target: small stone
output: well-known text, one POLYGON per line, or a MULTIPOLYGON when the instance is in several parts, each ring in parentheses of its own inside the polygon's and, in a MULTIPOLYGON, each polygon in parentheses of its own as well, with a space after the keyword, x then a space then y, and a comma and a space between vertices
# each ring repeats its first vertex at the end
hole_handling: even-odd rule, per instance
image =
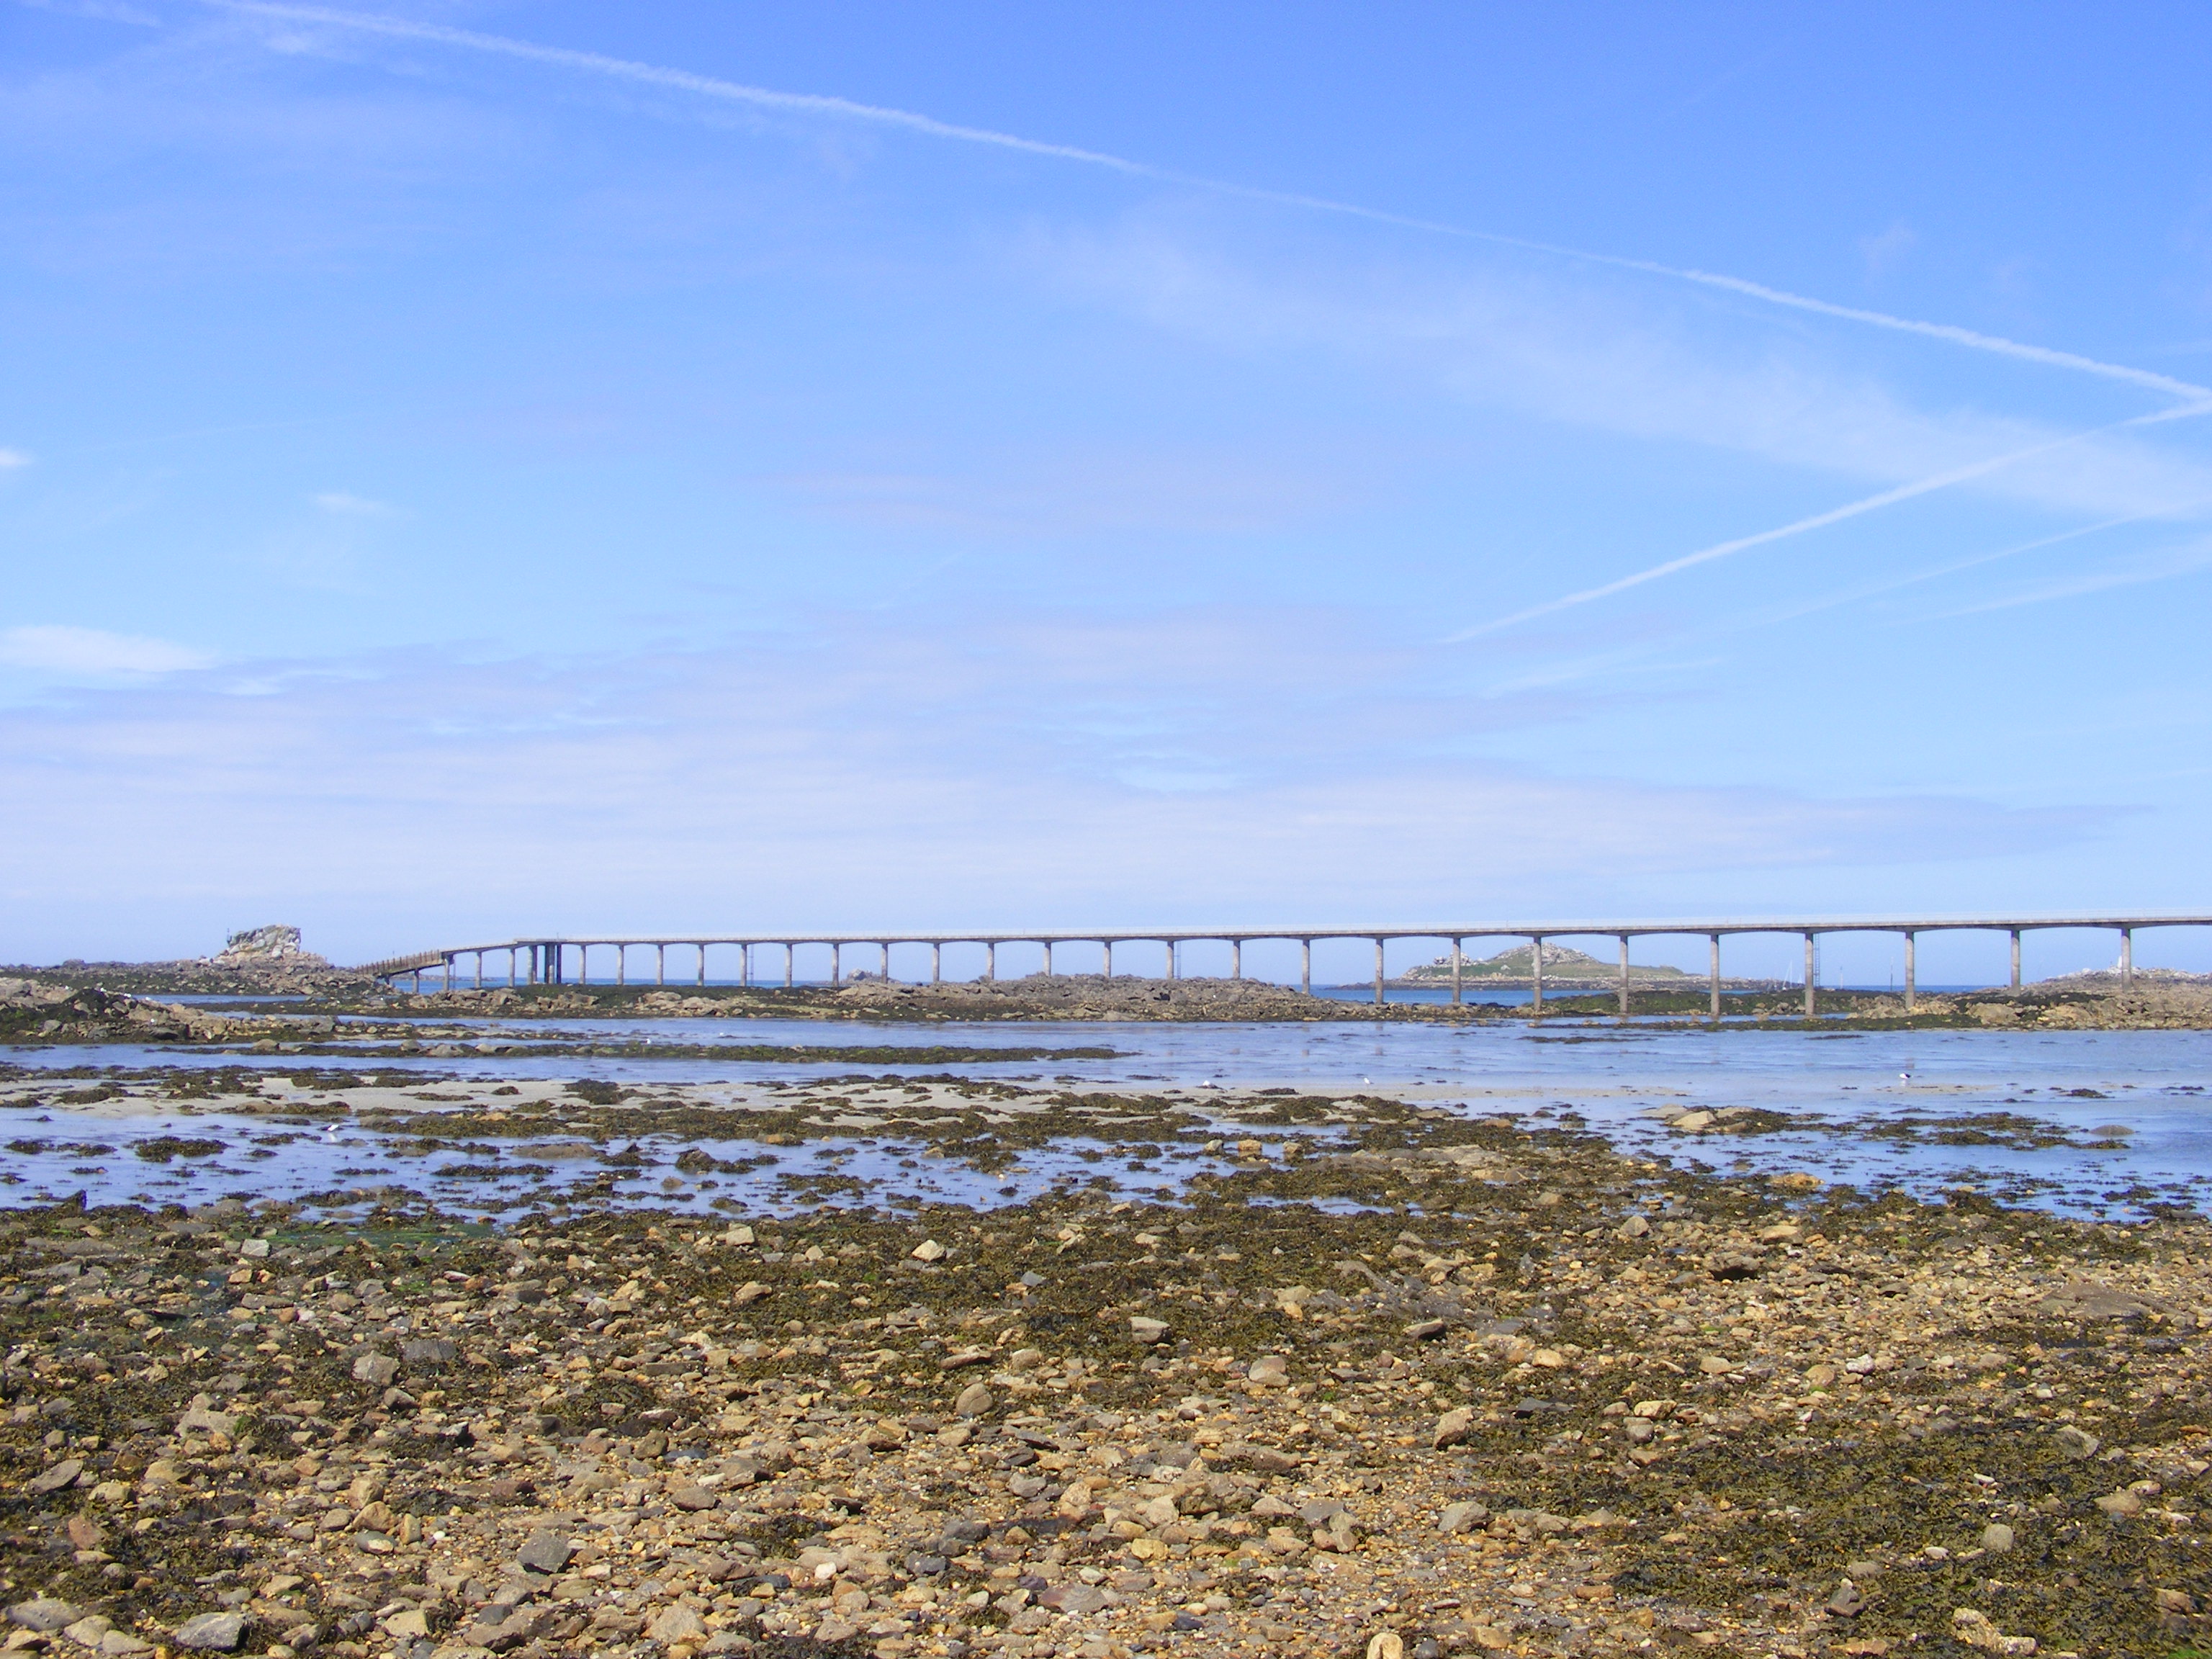
POLYGON ((1439 1417, 1432 1431, 1431 1444, 1434 1449, 1442 1449, 1465 1443, 1471 1431, 1474 1413, 1469 1407, 1461 1407, 1447 1411, 1439 1417))
POLYGON ((79 1608, 66 1601, 41 1597, 13 1605, 8 1610, 9 1620, 21 1628, 46 1634, 57 1632, 78 1621, 83 1615, 79 1608))
POLYGON ((1558 1350, 1547 1347, 1538 1347, 1529 1354, 1528 1364, 1542 1368, 1552 1369, 1564 1369, 1568 1363, 1565 1356, 1558 1350))
POLYGON ((99 1650, 105 1659, 131 1659, 153 1651, 151 1644, 125 1631, 111 1629, 102 1634, 99 1641, 99 1650))
POLYGON ((771 1287, 758 1281, 748 1281, 732 1296, 732 1305, 743 1306, 773 1295, 771 1287))
POLYGON ((990 1389, 981 1382, 975 1382, 963 1389, 954 1401, 954 1409, 958 1415, 969 1418, 980 1417, 991 1410, 994 1403, 994 1397, 990 1389))
POLYGON ((2143 1507, 2142 1499, 2132 1491, 2120 1490, 2094 1499, 2096 1506, 2108 1515, 2116 1517, 2127 1517, 2140 1514, 2143 1507))
POLYGON ((1365 1659, 1404 1659, 1405 1652, 1403 1640, 1396 1632, 1386 1630, 1376 1634, 1370 1640, 1365 1651, 1365 1659))
POLYGON ((2100 1448, 2102 1443, 2099 1437, 2075 1425, 2068 1425, 2057 1430, 2054 1437, 2062 1449, 2073 1458, 2084 1459, 2094 1455, 2100 1448))
POLYGON ((1107 1605, 1105 1592, 1097 1587, 1079 1583, 1054 1585, 1040 1593, 1037 1599, 1041 1605, 1066 1614, 1079 1616, 1098 1612, 1107 1605))
POLYGON ((549 1575, 556 1574, 564 1570, 574 1553, 574 1547, 568 1539, 556 1533, 541 1531, 533 1534, 520 1548, 516 1558, 520 1565, 531 1571, 549 1575))
POLYGON ((1164 1321, 1142 1316, 1132 1316, 1128 1321, 1132 1334, 1139 1343, 1152 1345, 1160 1343, 1169 1334, 1170 1327, 1164 1321))
POLYGON ((2011 1551, 2015 1546, 2015 1534, 2010 1525, 2001 1522, 1992 1522, 1984 1527, 1982 1536, 1982 1547, 1990 1553, 2001 1553, 2011 1551))
POLYGON ((386 1633, 396 1640, 417 1640, 426 1638, 429 1633, 428 1617, 422 1609, 410 1607, 393 1614, 383 1623, 386 1633))
POLYGON ((1467 1531, 1487 1520, 1489 1512, 1486 1505, 1478 1502, 1462 1502, 1448 1504, 1439 1512, 1438 1529, 1449 1534, 1455 1534, 1467 1531))
POLYGON ((399 1362, 389 1355, 372 1353, 362 1355, 355 1361, 351 1373, 354 1379, 378 1388, 388 1387, 395 1382, 399 1373, 399 1362))
POLYGON ((62 1633, 73 1641, 88 1647, 98 1647, 101 1638, 112 1627, 112 1621, 104 1615, 92 1614, 66 1626, 62 1633))
POLYGON ((1635 1239, 1645 1237, 1651 1231, 1648 1219, 1641 1215, 1635 1215, 1629 1218, 1617 1231, 1617 1237, 1626 1239, 1635 1239))
POLYGON ((1283 1355, 1269 1353, 1262 1355, 1253 1361, 1248 1371, 1248 1382, 1255 1384, 1270 1386, 1281 1384, 1287 1380, 1288 1362, 1283 1355))
POLYGON ((1431 1340, 1443 1336, 1449 1328, 1448 1322, 1440 1318, 1420 1321, 1405 1328, 1404 1334, 1417 1340, 1431 1340))
POLYGON ((689 1607, 678 1603, 665 1607, 654 1616, 647 1628, 647 1634, 653 1640, 666 1644, 703 1638, 707 1633, 707 1626, 699 1613, 689 1607))
POLYGON ((178 1646, 196 1650, 228 1651, 235 1650, 243 1638, 245 1624, 243 1615, 234 1612, 210 1612, 191 1618, 177 1629, 173 1638, 178 1646))
POLYGON ((711 1489, 696 1485, 677 1486, 669 1495, 671 1503, 678 1509, 690 1512, 703 1511, 715 1507, 719 1500, 715 1492, 711 1489))
POLYGON ((459 1352, 457 1345, 450 1340, 436 1338, 410 1338, 402 1344, 402 1356, 409 1365, 441 1366, 453 1363, 459 1352))
POLYGON ((1173 1496, 1164 1495, 1149 1499, 1136 1510, 1136 1518, 1147 1528, 1157 1528, 1174 1524, 1179 1517, 1179 1511, 1173 1496))
POLYGON ((1834 1616, 1847 1618, 1856 1617, 1866 1606, 1866 1597, 1849 1577, 1844 1579, 1826 1603, 1826 1611, 1834 1616))
POLYGON ((933 1262, 941 1260, 946 1254, 945 1247, 935 1239, 927 1239, 913 1249, 910 1254, 914 1259, 926 1262, 933 1262))
POLYGON ((2038 1644, 2033 1637, 2003 1635, 1987 1616, 1977 1610, 1961 1607, 1954 1610, 1952 1634, 1960 1643, 2008 1659, 2020 1659, 2036 1652, 2038 1644))

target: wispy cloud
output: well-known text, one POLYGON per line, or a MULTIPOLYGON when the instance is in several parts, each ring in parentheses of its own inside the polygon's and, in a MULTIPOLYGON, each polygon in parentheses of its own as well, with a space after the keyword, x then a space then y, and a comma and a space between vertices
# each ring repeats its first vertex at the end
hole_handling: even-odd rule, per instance
POLYGON ((95 21, 122 23, 142 27, 159 27, 160 20, 149 12, 119 0, 17 0, 20 4, 95 21))
POLYGON ((13 667, 66 677, 101 679, 157 675, 210 666, 215 659, 206 653, 161 639, 67 625, 22 625, 0 632, 0 662, 13 667))
POLYGON ((27 467, 32 464, 31 457, 23 452, 9 448, 0 447, 0 472, 27 467))
POLYGON ((348 518, 388 518, 395 515, 398 510, 388 504, 343 491, 317 493, 311 498, 314 505, 325 513, 348 518))
POLYGON ((1944 621, 2069 599, 2189 575, 2212 568, 2212 540, 2195 539, 2182 546, 2044 581, 2010 594, 1918 618, 1923 621, 1944 621))
POLYGON ((2212 401, 2180 410, 2138 417, 2051 441, 1938 474, 1765 531, 1725 541, 1601 585, 1571 593, 1449 635, 1453 642, 1463 641, 1614 595, 1696 567, 1842 522, 1899 503, 1985 477, 2039 455, 2112 431, 2212 411, 2212 401))
MULTIPOLYGON (((471 664, 421 653, 349 662, 341 673, 269 668, 252 697, 210 682, 0 712, 0 791, 45 804, 14 867, 37 870, 41 904, 100 889, 112 905, 138 890, 296 896, 362 917, 360 954, 447 935, 459 917, 495 905, 510 929, 742 913, 752 925, 855 926, 1277 915, 1374 916, 1431 913, 1442 891, 1468 910, 1525 908, 1527 884, 1682 871, 1771 869, 2018 854, 2073 842, 2104 820, 2071 808, 2018 810, 1960 796, 1814 796, 1784 789, 1670 787, 1606 776, 1564 777, 1435 751, 1481 714, 1431 677, 1408 675, 1407 641, 1378 629, 1363 639, 1339 611, 1250 616, 1221 609, 1106 618, 1039 613, 939 617, 927 636, 860 617, 734 647, 574 662, 534 659, 471 664), (881 804, 896 803, 896 836, 881 836, 881 804), (1326 643, 1331 674, 1307 672, 1326 643), (150 846, 136 826, 168 826, 150 846), (744 873, 775 869, 772 890, 744 873)), ((1523 722, 1553 712, 1533 700, 1490 711, 1523 722)))
MULTIPOLYGON (((652 64, 404 18, 272 0, 204 0, 220 9, 287 22, 315 24, 436 44, 675 90, 774 112, 893 127, 933 138, 988 146, 1230 196, 1548 254, 1723 290, 1771 304, 1935 339, 1968 349, 2129 383, 2188 399, 2212 398, 2212 390, 2168 376, 1963 328, 1832 303, 1736 276, 1533 240, 1308 194, 1254 187, 1092 149, 938 119, 917 112, 826 95, 787 93, 652 64)), ((297 51, 301 43, 288 35, 286 48, 297 51)))

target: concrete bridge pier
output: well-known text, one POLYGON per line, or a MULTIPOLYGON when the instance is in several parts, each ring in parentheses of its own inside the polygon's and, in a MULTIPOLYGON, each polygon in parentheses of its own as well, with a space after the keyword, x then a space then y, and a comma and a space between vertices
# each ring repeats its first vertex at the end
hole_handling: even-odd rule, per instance
POLYGON ((2121 982, 2124 989, 2130 988, 2132 981, 2132 927, 2123 927, 2119 930, 2121 944, 2121 982))
POLYGON ((657 955, 656 966, 656 985, 665 986, 665 957, 666 944, 659 942, 655 947, 657 955))
POLYGON ((1048 939, 1042 941, 1042 974, 1045 978, 1049 979, 1054 976, 1054 971, 1053 957, 1054 942, 1048 939))
POLYGON ((1804 981, 1803 1009, 1805 1018, 1817 1018, 1816 977, 1817 974, 1815 934, 1808 931, 1804 935, 1804 981))
POLYGON ((518 973, 518 952, 514 947, 509 946, 508 951, 509 961, 507 976, 507 987, 511 989, 516 988, 518 973))
POLYGON ((580 942, 578 946, 579 953, 579 975, 577 982, 580 986, 588 986, 588 945, 580 942))
POLYGON ((1170 983, 1177 978, 1176 947, 1174 939, 1163 940, 1164 953, 1164 977, 1170 983))
POLYGON ((1916 989, 1916 954, 1917 935, 1913 931, 1908 930, 1904 933, 1904 988, 1905 1012, 1910 1016, 1915 1010, 1916 989))
POLYGON ((1311 939, 1301 939, 1302 954, 1302 991, 1304 994, 1311 996, 1311 939))
POLYGON ((617 961, 616 981, 618 987, 626 986, 626 969, 627 944, 619 944, 616 946, 617 953, 617 961))
POLYGON ((986 982, 995 982, 995 942, 986 942, 986 963, 984 979, 986 982))
POLYGON ((706 985, 707 954, 707 945, 703 941, 697 944, 696 947, 697 957, 696 969, 696 984, 702 988, 706 985))
POLYGON ((941 941, 932 940, 931 945, 931 983, 934 985, 941 983, 941 941))
POLYGON ((885 983, 890 980, 890 948, 888 940, 880 944, 881 961, 881 975, 885 983))
POLYGON ((1625 934, 1620 937, 1620 963, 1619 1017, 1625 1020, 1629 1017, 1631 996, 1630 947, 1630 937, 1625 934))
POLYGON ((1102 973, 1103 977, 1109 981, 1114 976, 1113 958, 1113 940, 1105 939, 1102 942, 1102 973))
POLYGON ((1383 1006, 1385 1000, 1385 939, 1379 936, 1375 939, 1374 1004, 1378 1007, 1383 1006))
POLYGON ((785 967, 784 988, 792 989, 795 983, 795 942, 784 942, 783 946, 786 959, 785 967))
POLYGON ((1241 981, 1242 976, 1241 965, 1241 939, 1233 939, 1230 940, 1231 946, 1231 980, 1241 981))
POLYGON ((1455 1007, 1462 1006, 1464 952, 1462 939, 1455 937, 1452 941, 1452 982, 1451 1002, 1455 1007))
POLYGON ((1717 933, 1710 936, 1710 1018, 1717 1024, 1722 1016, 1721 937, 1717 933))
POLYGON ((831 988, 836 989, 842 982, 842 945, 834 942, 830 944, 831 957, 831 969, 830 981, 831 988))
POLYGON ((2021 929, 2013 927, 2010 931, 2010 988, 2016 992, 2021 988, 2021 929))
POLYGON ((1542 1018, 1544 993, 1543 978, 1543 937, 1532 936, 1532 1015, 1536 1018, 1542 1018))

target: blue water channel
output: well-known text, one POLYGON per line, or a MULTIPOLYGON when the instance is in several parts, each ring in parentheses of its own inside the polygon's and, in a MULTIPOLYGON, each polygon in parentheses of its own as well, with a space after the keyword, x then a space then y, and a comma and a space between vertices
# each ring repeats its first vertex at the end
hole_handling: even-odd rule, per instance
MULTIPOLYGON (((468 1031, 458 1055, 198 1054, 133 1045, 0 1050, 17 1067, 246 1068, 277 1079, 348 1072, 369 1086, 467 1096, 481 1105, 494 1085, 597 1079, 632 1086, 748 1087, 851 1076, 959 1075, 1072 1091, 1168 1092, 1202 1113, 1210 1095, 1278 1087, 1389 1094, 1468 1113, 1580 1123, 1641 1154, 1723 1171, 1803 1171, 1869 1190, 1899 1188, 1928 1198, 1964 1189, 2087 1216, 2132 1218, 2156 1207, 2212 1206, 2212 1033, 1697 1030, 1596 1021, 1477 1024, 1042 1023, 916 1025, 706 1018, 441 1022, 468 1031), (583 1043, 1113 1048, 1116 1059, 896 1066, 666 1057, 501 1054, 477 1048, 558 1041, 583 1043), (1682 1133, 1659 1115, 1745 1108, 1783 1115, 1790 1126, 1772 1133, 1682 1133), (2063 1145, 1942 1144, 1989 1114, 2049 1127, 2063 1145)), ((86 1191, 91 1201, 296 1194, 357 1182, 365 1194, 388 1182, 494 1210, 529 1181, 437 1180, 443 1158, 403 1156, 350 1121, 300 1125, 130 1098, 72 1106, 58 1099, 82 1079, 1 1112, 0 1205, 86 1191), (136 1143, 161 1135, 223 1141, 215 1159, 152 1165, 131 1155, 136 1143)), ((1173 1192, 1205 1159, 1132 1170, 1073 1147, 1032 1156, 990 1177, 859 1134, 852 1143, 787 1149, 748 1176, 696 1181, 661 1173, 680 1146, 640 1146, 656 1179, 625 1189, 625 1199, 727 1212, 779 1207, 793 1170, 829 1169, 861 1179, 864 1196, 1014 1202, 1073 1179, 1148 1196, 1173 1192)), ((723 1159, 761 1157, 759 1144, 738 1136, 696 1143, 723 1159)), ((579 1150, 540 1186, 597 1172, 579 1150)))

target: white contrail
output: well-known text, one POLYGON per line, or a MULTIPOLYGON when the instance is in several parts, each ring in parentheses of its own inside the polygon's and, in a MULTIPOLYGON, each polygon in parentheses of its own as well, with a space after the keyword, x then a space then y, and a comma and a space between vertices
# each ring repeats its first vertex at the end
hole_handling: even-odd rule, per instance
POLYGON ((1599 600, 1689 568, 1850 519, 1987 475, 2021 461, 2113 431, 2170 421, 2212 411, 2212 398, 2179 408, 2134 417, 2054 439, 1917 480, 1781 526, 1717 544, 1596 586, 1571 593, 1446 636, 1443 643, 1458 643, 1578 605, 1599 600))
POLYGON ((908 111, 824 95, 787 93, 645 63, 414 20, 277 0, 204 0, 221 9, 441 44, 670 88, 772 110, 889 125, 927 136, 1105 168, 1122 174, 1460 239, 1476 240, 1729 291, 1771 304, 1932 338, 1985 352, 2130 383, 2192 400, 2212 398, 2212 390, 2155 373, 1967 330, 1829 302, 1736 277, 1473 229, 1324 198, 1233 183, 1164 167, 1106 153, 945 121, 908 111))

